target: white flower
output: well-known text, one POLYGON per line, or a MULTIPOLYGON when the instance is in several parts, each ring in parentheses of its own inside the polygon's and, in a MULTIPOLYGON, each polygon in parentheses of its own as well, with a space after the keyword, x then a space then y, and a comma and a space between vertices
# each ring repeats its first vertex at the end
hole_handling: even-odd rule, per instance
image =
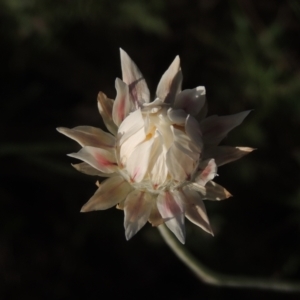
POLYGON ((205 88, 201 86, 181 91, 182 76, 179 57, 177 56, 158 84, 155 101, 151 102, 148 87, 139 69, 125 52, 121 50, 122 80, 117 78, 115 83, 117 95, 115 100, 109 99, 101 91, 98 96, 98 107, 104 121, 111 134, 90 126, 80 126, 72 129, 58 128, 59 132, 78 142, 82 147, 81 151, 68 155, 84 161, 73 166, 83 173, 109 178, 100 184, 98 190, 82 208, 82 212, 107 209, 116 205, 126 213, 124 222, 126 238, 129 239, 149 221, 154 226, 165 223, 181 242, 185 242, 185 233, 184 216, 207 232, 212 233, 203 200, 221 200, 231 196, 227 190, 212 181, 216 175, 218 166, 236 160, 253 150, 253 148, 217 146, 229 131, 240 124, 250 111, 247 111, 233 115, 220 117, 216 115, 206 118, 206 107, 205 88))

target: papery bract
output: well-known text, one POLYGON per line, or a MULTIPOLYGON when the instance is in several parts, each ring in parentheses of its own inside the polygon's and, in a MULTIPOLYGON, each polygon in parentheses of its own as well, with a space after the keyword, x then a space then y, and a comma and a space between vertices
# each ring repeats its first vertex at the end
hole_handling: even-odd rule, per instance
POLYGON ((76 141, 83 147, 80 151, 69 155, 84 162, 72 166, 86 174, 109 178, 100 184, 98 190, 82 208, 82 212, 106 209, 116 205, 125 212, 124 226, 126 238, 129 239, 143 227, 148 220, 154 227, 165 223, 181 242, 185 242, 184 216, 207 232, 213 234, 206 212, 203 200, 223 200, 232 195, 224 188, 212 181, 217 174, 217 167, 238 159, 252 151, 249 147, 231 147, 218 145, 231 129, 241 124, 250 111, 228 116, 213 116, 206 118, 206 89, 202 86, 181 91, 182 75, 178 55, 159 81, 154 101, 150 102, 150 94, 144 77, 130 57, 121 49, 122 80, 117 78, 115 84, 117 95, 114 101, 101 92, 98 96, 98 108, 105 124, 110 133, 105 132, 100 129, 88 126, 79 126, 72 129, 58 128, 59 132, 76 141))

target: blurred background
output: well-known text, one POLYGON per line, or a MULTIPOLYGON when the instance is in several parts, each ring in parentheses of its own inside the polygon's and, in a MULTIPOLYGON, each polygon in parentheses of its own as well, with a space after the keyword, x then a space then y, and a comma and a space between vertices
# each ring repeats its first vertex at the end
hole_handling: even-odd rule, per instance
POLYGON ((222 144, 253 147, 259 149, 238 161, 220 168, 217 180, 235 196, 223 202, 205 202, 215 237, 210 236, 187 221, 187 248, 205 264, 216 271, 228 274, 300 281, 300 65, 300 0, 281 1, 161 0, 72 0, 0 0, 1 78, 0 143, 1 175, 0 198, 0 295, 1 299, 105 299, 109 298, 153 299, 225 299, 233 296, 239 299, 298 299, 299 295, 274 292, 213 287, 202 284, 173 254, 165 244, 157 230, 148 224, 129 242, 125 240, 122 211, 114 209, 86 214, 79 213, 81 207, 96 190, 96 178, 79 173, 69 165, 76 161, 65 154, 78 151, 79 145, 56 132, 55 127, 86 125, 104 128, 96 103, 97 93, 101 90, 111 98, 115 98, 114 79, 121 76, 119 46, 126 50, 143 73, 153 96, 159 79, 177 54, 181 57, 184 78, 183 89, 204 85, 207 91, 209 114, 225 115, 253 109, 242 125, 232 131, 222 144))

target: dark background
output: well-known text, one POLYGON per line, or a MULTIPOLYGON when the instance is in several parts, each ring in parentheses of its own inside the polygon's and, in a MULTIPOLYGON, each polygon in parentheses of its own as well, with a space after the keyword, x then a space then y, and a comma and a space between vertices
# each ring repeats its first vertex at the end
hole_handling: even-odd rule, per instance
POLYGON ((78 213, 81 207, 95 191, 95 178, 79 173, 69 165, 76 161, 65 155, 79 150, 79 145, 54 131, 57 126, 73 127, 79 125, 89 125, 104 128, 96 106, 97 93, 101 90, 111 98, 115 98, 114 79, 121 76, 119 56, 119 46, 128 52, 144 74, 153 95, 160 77, 178 53, 181 57, 184 79, 183 88, 193 88, 199 85, 206 86, 210 114, 226 115, 249 109, 254 109, 242 124, 223 141, 225 145, 254 147, 259 149, 240 161, 219 168, 217 182, 225 186, 235 197, 222 202, 205 202, 215 237, 210 236, 193 225, 187 224, 187 247, 205 264, 216 271, 228 274, 300 281, 300 174, 299 170, 300 156, 300 46, 300 0, 281 1, 161 0, 72 0, 0 0, 1 87, 0 134, 1 181, 0 192, 0 299, 154 299, 225 299, 232 296, 241 299, 297 299, 300 295, 275 292, 212 287, 203 284, 171 253, 156 229, 147 224, 129 243, 125 239, 123 225, 123 212, 115 209, 87 214, 78 213))

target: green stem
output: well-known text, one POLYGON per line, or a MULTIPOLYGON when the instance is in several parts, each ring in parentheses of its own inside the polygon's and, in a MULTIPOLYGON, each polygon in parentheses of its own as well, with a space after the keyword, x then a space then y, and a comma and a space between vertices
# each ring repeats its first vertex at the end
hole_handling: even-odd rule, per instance
POLYGON ((164 224, 159 226, 158 227, 160 233, 165 241, 179 259, 203 282, 211 285, 220 286, 232 287, 239 288, 249 288, 278 291, 289 292, 300 292, 300 282, 294 282, 282 281, 260 278, 243 277, 226 275, 215 272, 206 267, 195 257, 187 250, 187 248, 180 244, 176 238, 167 228, 164 224))

